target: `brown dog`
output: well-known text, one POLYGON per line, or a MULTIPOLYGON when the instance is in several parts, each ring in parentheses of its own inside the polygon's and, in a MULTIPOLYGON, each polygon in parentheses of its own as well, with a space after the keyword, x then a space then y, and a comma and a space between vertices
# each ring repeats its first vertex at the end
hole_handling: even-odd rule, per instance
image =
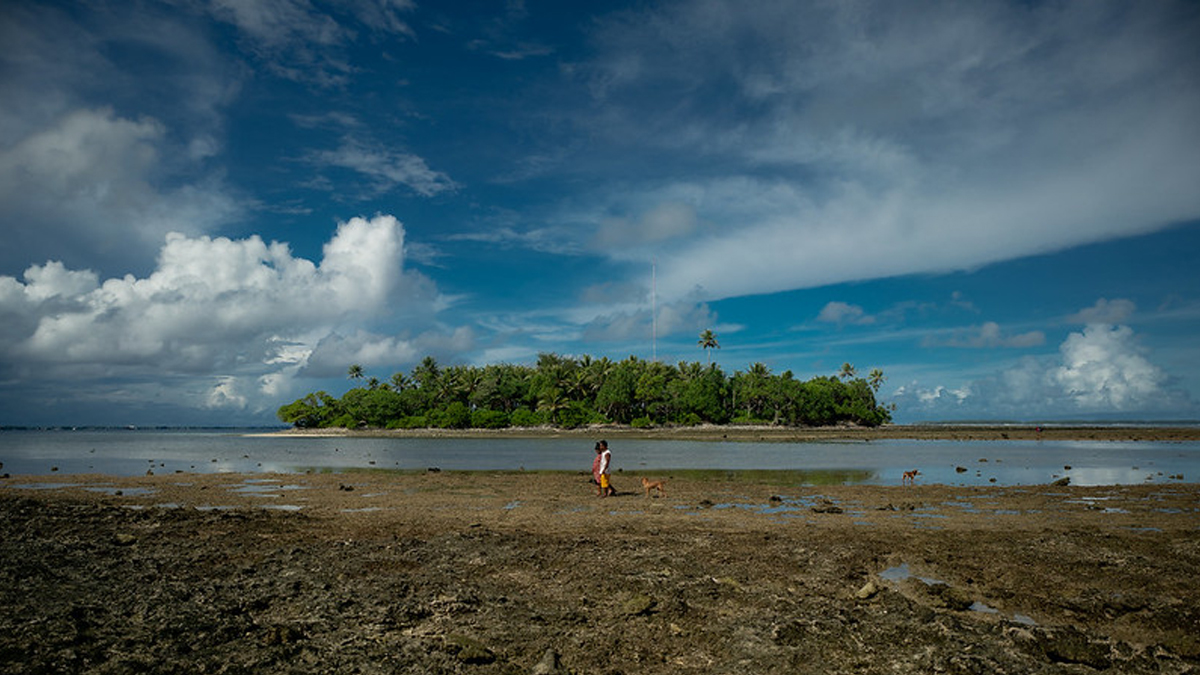
POLYGON ((913 469, 915 470, 907 471, 903 472, 902 479, 902 484, 914 484, 916 477, 920 475, 919 470, 913 469))
POLYGON ((665 497, 665 480, 660 480, 652 481, 642 476, 641 481, 646 497, 650 497, 651 490, 656 489, 658 490, 660 495, 665 497))

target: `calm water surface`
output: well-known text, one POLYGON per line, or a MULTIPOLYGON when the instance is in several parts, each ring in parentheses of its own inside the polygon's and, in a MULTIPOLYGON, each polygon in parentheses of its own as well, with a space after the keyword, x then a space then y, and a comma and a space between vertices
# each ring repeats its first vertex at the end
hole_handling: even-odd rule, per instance
MULTIPOLYGON (((919 482, 958 485, 1021 485, 1046 483, 1066 475, 1076 485, 1200 482, 1200 442, 1134 442, 936 441, 888 440, 867 442, 751 443, 643 440, 618 440, 611 442, 617 474, 665 473, 671 470, 796 471, 801 482, 897 485, 904 470, 920 469, 919 482)), ((419 471, 433 466, 447 470, 591 470, 592 441, 581 439, 434 439, 255 437, 245 430, 129 430, 0 431, 0 473, 37 475, 93 473, 126 476, 183 472, 297 473, 312 470, 398 469, 419 471)))

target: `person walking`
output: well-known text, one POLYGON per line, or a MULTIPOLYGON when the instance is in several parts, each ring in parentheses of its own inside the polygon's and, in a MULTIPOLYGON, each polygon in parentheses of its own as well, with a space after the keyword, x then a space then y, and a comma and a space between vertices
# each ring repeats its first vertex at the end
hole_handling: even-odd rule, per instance
POLYGON ((594 471, 597 475, 598 489, 598 496, 602 498, 616 494, 616 490, 611 483, 610 468, 611 462, 611 452, 609 451, 607 441, 601 440, 596 443, 595 448, 599 462, 598 467, 594 467, 594 471))

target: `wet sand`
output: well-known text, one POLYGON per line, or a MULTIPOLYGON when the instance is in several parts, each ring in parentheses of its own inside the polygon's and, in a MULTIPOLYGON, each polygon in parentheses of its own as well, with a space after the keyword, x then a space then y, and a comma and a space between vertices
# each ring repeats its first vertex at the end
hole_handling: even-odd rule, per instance
POLYGON ((2 483, 0 502, 0 672, 164 672, 596 673, 887 672, 1185 673, 1200 670, 1200 486, 1185 483, 1101 487, 799 486, 779 483, 669 477, 666 496, 645 497, 632 474, 614 477, 620 496, 597 500, 585 473, 387 472, 329 474, 15 477, 2 483))

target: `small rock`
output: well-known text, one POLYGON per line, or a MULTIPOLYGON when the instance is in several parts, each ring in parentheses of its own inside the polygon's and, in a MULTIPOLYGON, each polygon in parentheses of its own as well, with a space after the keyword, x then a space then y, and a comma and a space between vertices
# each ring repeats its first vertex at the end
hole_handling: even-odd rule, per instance
POLYGON ((1093 641, 1083 632, 1074 628, 1068 627, 1055 630, 1037 631, 1036 635, 1039 645, 1045 654, 1052 662, 1074 664, 1083 664, 1099 670, 1108 669, 1112 664, 1109 645, 1102 641, 1093 641))
POLYGON ((293 644, 305 638, 303 631, 296 627, 291 625, 274 625, 269 627, 262 635, 260 639, 263 644, 267 646, 276 646, 293 644))
POLYGON ((1064 486, 1068 486, 1070 483, 1070 477, 1063 477, 1051 483, 1052 486, 1060 487, 1064 486))
POLYGON ((114 543, 120 546, 129 546, 136 543, 136 538, 134 535, 126 533, 117 533, 113 539, 114 543))
POLYGON ((563 672, 558 653, 552 648, 547 650, 539 662, 535 664, 531 671, 531 675, 557 675, 563 672))
POLYGON ((955 611, 966 611, 970 609, 974 601, 966 592, 944 583, 926 584, 925 589, 930 597, 943 607, 955 611))
POLYGON ((965 467, 961 466, 956 466, 955 471, 958 473, 964 473, 968 471, 969 470, 965 467))
POLYGON ((855 593, 855 598, 862 600, 866 600, 875 596, 879 590, 873 581, 869 581, 855 593))
POLYGON ((447 650, 454 654, 460 662, 472 665, 481 665, 491 663, 495 661, 494 653, 477 640, 463 635, 451 635, 446 637, 447 650))
POLYGON ((649 596, 642 594, 636 594, 627 599, 622 605, 622 613, 629 616, 635 616, 649 613, 655 604, 654 599, 649 596))

